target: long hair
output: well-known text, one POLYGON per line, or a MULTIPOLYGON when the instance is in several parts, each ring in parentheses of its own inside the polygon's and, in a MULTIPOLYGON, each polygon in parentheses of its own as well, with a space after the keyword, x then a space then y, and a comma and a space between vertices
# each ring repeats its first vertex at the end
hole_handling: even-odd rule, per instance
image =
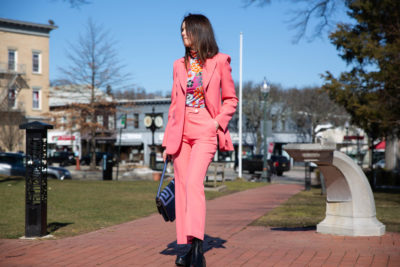
MULTIPOLYGON (((206 59, 214 57, 218 53, 219 49, 215 39, 214 32, 211 24, 207 17, 201 14, 189 14, 190 15, 185 16, 181 24, 181 29, 183 23, 185 23, 186 32, 189 38, 192 43, 192 47, 197 53, 198 58, 204 63, 206 59)), ((185 65, 187 68, 188 64, 190 55, 190 48, 185 46, 185 65)))

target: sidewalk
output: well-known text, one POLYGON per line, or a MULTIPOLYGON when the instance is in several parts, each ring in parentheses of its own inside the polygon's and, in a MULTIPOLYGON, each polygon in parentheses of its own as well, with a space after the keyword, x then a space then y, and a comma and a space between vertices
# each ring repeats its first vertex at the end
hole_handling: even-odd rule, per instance
MULTIPOLYGON (((345 237, 317 234, 314 229, 282 229, 248 226, 251 222, 285 201, 291 196, 302 190, 302 186, 294 184, 274 184, 267 186, 245 191, 215 199, 207 202, 207 215, 205 247, 208 266, 369 266, 400 266, 400 234, 389 233, 381 237, 345 237)), ((174 223, 165 223, 158 213, 151 216, 78 236, 57 240, 42 240, 38 241, 22 240, 0 240, 0 266, 174 266, 175 256, 179 249, 176 244, 174 223)))

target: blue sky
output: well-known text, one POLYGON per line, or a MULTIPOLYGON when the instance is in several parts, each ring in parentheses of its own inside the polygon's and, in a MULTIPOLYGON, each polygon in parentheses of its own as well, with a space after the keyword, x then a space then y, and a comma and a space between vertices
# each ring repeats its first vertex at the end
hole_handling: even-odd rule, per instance
MULTIPOLYGON (((291 19, 290 10, 298 8, 289 1, 277 0, 269 5, 244 7, 243 0, 209 0, 195 1, 173 0, 168 1, 156 0, 129 1, 125 0, 91 0, 92 4, 82 6, 78 9, 70 8, 69 4, 61 0, 1 0, 0 17, 47 24, 51 18, 59 28, 51 32, 50 45, 50 80, 60 77, 59 67, 66 66, 66 52, 69 42, 76 41, 89 17, 109 30, 114 40, 120 59, 126 66, 126 72, 131 73, 133 83, 137 86, 144 87, 148 92, 161 91, 166 94, 171 90, 172 80, 172 65, 174 60, 182 56, 184 50, 180 36, 180 22, 186 13, 201 13, 207 16, 213 25, 220 51, 231 55, 232 74, 235 81, 239 81, 239 33, 243 31, 244 39, 243 62, 243 81, 261 82, 266 75, 268 81, 280 85, 285 88, 319 85, 323 83, 320 74, 328 70, 336 75, 345 70, 347 65, 337 56, 337 51, 327 38, 327 34, 311 43, 304 40, 294 45, 292 41, 296 32, 290 29, 287 21, 291 19)), ((338 14, 338 20, 345 19, 343 9, 338 14)))

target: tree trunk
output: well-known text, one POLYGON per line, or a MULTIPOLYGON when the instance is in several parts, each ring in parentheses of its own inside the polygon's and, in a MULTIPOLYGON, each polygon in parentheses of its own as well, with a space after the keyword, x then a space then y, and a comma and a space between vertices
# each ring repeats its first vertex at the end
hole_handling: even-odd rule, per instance
POLYGON ((392 170, 396 169, 398 164, 399 152, 399 141, 397 137, 393 135, 389 135, 386 139, 385 156, 385 168, 388 170, 392 170))
POLYGON ((90 144, 90 151, 91 155, 90 164, 90 168, 91 170, 95 170, 96 168, 96 144, 95 135, 95 131, 91 131, 90 144))

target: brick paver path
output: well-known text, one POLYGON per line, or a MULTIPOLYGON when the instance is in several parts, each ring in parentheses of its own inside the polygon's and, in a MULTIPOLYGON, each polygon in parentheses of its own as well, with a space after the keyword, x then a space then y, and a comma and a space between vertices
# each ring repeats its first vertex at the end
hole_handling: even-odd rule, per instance
MULTIPOLYGON (((389 233, 381 237, 345 237, 317 234, 314 229, 273 229, 262 227, 246 226, 251 222, 288 199, 292 195, 300 191, 304 187, 297 185, 285 185, 276 184, 230 195, 207 202, 207 220, 205 245, 207 266, 400 266, 400 234, 389 233)), ((0 240, 0 266, 149 266, 174 266, 175 255, 181 248, 176 247, 174 223, 164 223, 160 215, 154 214, 148 217, 74 237, 57 240, 0 240)))

